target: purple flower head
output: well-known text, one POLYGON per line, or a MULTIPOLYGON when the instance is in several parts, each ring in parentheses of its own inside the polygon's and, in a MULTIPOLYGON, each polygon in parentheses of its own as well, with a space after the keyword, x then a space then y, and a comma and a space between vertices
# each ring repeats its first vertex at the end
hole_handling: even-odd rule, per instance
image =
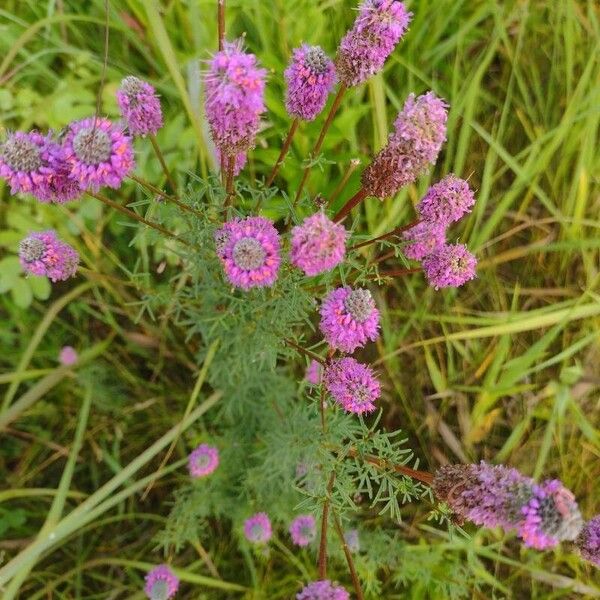
POLYGON ((336 66, 340 80, 347 86, 355 86, 364 82, 382 69, 386 60, 406 31, 412 15, 406 8, 403 2, 396 0, 364 0, 359 7, 359 14, 352 29, 345 35, 340 44, 336 59, 336 66))
POLYGON ((468 183, 452 174, 445 177, 439 182, 431 187, 418 205, 417 210, 422 219, 444 226, 457 221, 465 214, 470 212, 475 202, 475 196, 468 183))
POLYGON ((262 512, 254 515, 245 521, 244 526, 244 535, 249 542, 257 544, 263 544, 269 541, 272 535, 272 529, 270 520, 266 513, 262 512))
POLYGON ((306 371, 305 378, 310 384, 315 385, 320 385, 322 377, 323 368, 321 364, 317 361, 313 359, 308 366, 306 371))
POLYGON ((311 122, 323 109, 336 80, 335 68, 333 62, 319 46, 312 46, 304 45, 293 51, 293 58, 285 72, 285 77, 287 85, 286 102, 286 109, 291 116, 311 122))
POLYGON ((582 528, 583 522, 578 506, 572 493, 557 480, 548 480, 539 485, 533 485, 531 498, 521 509, 524 518, 519 527, 519 533, 527 546, 542 550, 556 546, 562 540, 575 540, 582 528))
POLYGON ((313 276, 331 270, 343 261, 346 249, 345 244, 348 235, 343 225, 333 222, 322 212, 318 212, 308 218, 300 225, 293 227, 291 234, 291 243, 290 260, 292 264, 299 268, 308 276, 313 276))
POLYGON ((280 242, 278 233, 270 220, 262 217, 248 217, 244 219, 236 219, 226 223, 215 234, 215 241, 218 255, 223 265, 227 278, 235 286, 247 290, 253 287, 269 287, 275 282, 280 264, 280 242))
POLYGON ((352 353, 355 349, 363 346, 369 341, 375 341, 379 334, 379 313, 369 290, 360 288, 354 289, 348 286, 335 289, 323 302, 320 311, 321 316, 320 329, 329 345, 346 353, 352 353))
POLYGON ((71 178, 78 182, 82 188, 96 191, 104 185, 115 189, 119 188, 123 180, 135 167, 134 155, 130 137, 123 133, 122 129, 107 119, 91 117, 80 121, 72 123, 64 141, 65 157, 71 169, 71 178))
POLYGON ((592 563, 598 567, 600 567, 600 515, 598 515, 593 518, 584 524, 583 528, 576 540, 576 545, 582 557, 586 560, 592 563))
POLYGON ((176 594, 179 586, 179 580, 168 565, 163 564, 153 568, 145 577, 145 584, 144 591, 149 600, 168 600, 176 594))
POLYGON ((435 163, 446 137, 447 104, 432 92, 416 97, 412 94, 408 97, 394 124, 395 130, 389 137, 388 142, 362 174, 361 182, 368 194, 383 199, 394 195, 403 187, 415 181, 430 165, 435 163))
POLYGON ((48 185, 48 193, 47 200, 60 204, 75 200, 80 198, 84 191, 78 181, 72 178, 71 173, 71 165, 67 158, 65 148, 53 142, 49 145, 49 161, 51 170, 48 185))
POLYGON ((50 152, 52 144, 48 136, 44 136, 36 132, 25 133, 20 131, 8 135, 7 139, 0 145, 0 177, 5 178, 9 184, 12 194, 23 193, 31 194, 41 201, 49 201, 51 196, 49 188, 52 171, 50 164, 50 152))
POLYGON ((21 265, 26 272, 38 276, 46 276, 54 282, 65 280, 75 275, 79 261, 79 255, 71 246, 59 240, 53 230, 32 233, 21 241, 19 247, 19 257, 21 265))
POLYGON ((71 346, 64 346, 61 350, 59 354, 59 362, 64 366, 71 366, 75 364, 78 360, 78 355, 75 349, 71 346))
MULTIPOLYGON (((233 175, 237 177, 245 167, 247 162, 247 152, 241 152, 235 155, 233 175)), ((221 163, 222 156, 221 152, 217 147, 216 151, 218 162, 221 163)), ((225 171, 227 168, 227 164, 225 164, 225 171)))
POLYGON ((433 223, 428 221, 422 221, 402 234, 407 243, 404 247, 403 251, 406 257, 413 260, 420 260, 443 248, 446 242, 446 230, 444 226, 437 223, 433 223))
POLYGON ((375 410, 375 402, 380 396, 380 385, 372 370, 369 366, 362 364, 350 357, 333 360, 325 369, 323 378, 325 386, 330 395, 347 411, 359 414, 375 410))
POLYGON ((163 120, 160 101, 152 85, 134 76, 128 76, 123 79, 120 87, 116 93, 117 101, 124 121, 130 134, 137 136, 155 135, 162 126, 163 120))
POLYGON ((307 546, 316 538, 316 525, 315 518, 311 515, 301 515, 292 521, 290 525, 289 530, 293 543, 299 546, 307 546))
POLYGON ((296 600, 350 600, 349 594, 343 587, 337 586, 328 580, 323 580, 319 581, 313 582, 303 588, 296 596, 296 600))
POLYGON ((205 76, 206 92, 205 108, 207 118, 215 145, 226 155, 236 154, 252 149, 260 123, 260 116, 265 110, 264 95, 266 71, 258 67, 256 57, 252 54, 243 52, 241 41, 230 43, 225 41, 223 50, 215 54, 211 60, 209 69, 205 76))
POLYGON ((219 453, 217 448, 206 444, 201 444, 191 452, 188 458, 188 470, 191 476, 195 478, 200 478, 209 475, 215 471, 219 464, 219 453))
POLYGON ((344 535, 344 540, 350 552, 354 553, 358 553, 360 550, 360 543, 359 534, 357 529, 351 529, 346 531, 344 535))
POLYGON ((430 285, 436 289, 448 287, 459 287, 468 281, 474 279, 476 275, 477 260, 473 254, 469 252, 466 246, 461 244, 454 244, 450 245, 445 245, 428 256, 423 260, 422 265, 427 279, 430 285))

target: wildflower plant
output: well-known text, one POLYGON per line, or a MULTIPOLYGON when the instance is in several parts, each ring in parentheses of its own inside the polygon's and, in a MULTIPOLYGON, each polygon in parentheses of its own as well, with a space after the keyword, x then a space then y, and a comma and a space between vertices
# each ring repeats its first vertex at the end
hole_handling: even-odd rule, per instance
MULTIPOLYGON (((585 524, 573 495, 557 479, 539 483, 507 467, 483 464, 442 467, 434 473, 423 471, 409 444, 409 433, 387 430, 381 425, 388 406, 388 381, 382 367, 373 363, 371 349, 382 340, 377 290, 399 276, 421 277, 435 290, 465 286, 476 277, 477 258, 465 244, 455 242, 447 231, 474 208, 475 194, 467 181, 449 174, 432 185, 415 208, 415 220, 375 239, 359 240, 349 214, 363 203, 392 197, 433 169, 445 143, 449 103, 433 91, 407 96, 386 144, 361 172, 360 189, 335 211, 330 201, 304 201, 302 191, 311 167, 306 165, 295 197, 278 188, 278 173, 299 122, 319 119, 337 80, 340 87, 321 128, 324 137, 346 89, 360 85, 380 70, 407 32, 411 14, 399 0, 362 0, 354 26, 341 41, 334 60, 319 47, 303 45, 293 51, 285 73, 286 95, 281 100, 293 124, 272 170, 262 181, 247 183, 242 170, 258 139, 266 110, 267 71, 241 41, 220 40, 219 49, 204 64, 206 119, 215 148, 215 170, 204 178, 191 173, 187 187, 181 191, 161 160, 170 193, 135 176, 134 144, 151 143, 161 159, 155 135, 163 124, 160 100, 151 84, 127 73, 116 95, 123 120, 117 123, 99 114, 66 125, 65 134, 11 132, 0 147, 0 172, 15 194, 29 194, 41 202, 63 202, 85 194, 136 220, 141 231, 148 228, 167 241, 179 259, 181 283, 144 293, 139 312, 153 315, 167 306, 173 322, 195 344, 197 365, 203 365, 201 384, 221 394, 216 417, 206 416, 203 433, 183 436, 188 455, 183 485, 173 493, 173 505, 158 544, 175 561, 184 561, 184 549, 205 535, 213 518, 224 523, 243 551, 262 558, 284 533, 316 562, 311 580, 303 581, 294 592, 298 600, 339 600, 378 595, 381 585, 375 573, 382 567, 399 570, 393 578, 399 585, 417 571, 396 531, 351 525, 367 516, 391 527, 401 521, 413 503, 440 504, 457 525, 458 521, 513 531, 529 547, 541 550, 574 541, 583 557, 598 564, 598 518, 585 524), (118 189, 129 176, 155 196, 170 217, 161 222, 145 218, 105 197, 103 188, 118 189), (328 557, 349 567, 342 583, 328 574, 328 557), (395 242, 399 253, 391 258, 377 255, 384 240, 395 242), (376 259, 367 262, 363 248, 374 248, 376 259), (283 215, 279 195, 289 200, 283 215), (404 269, 413 260, 421 265, 404 269)), ((25 272, 60 281, 77 275, 79 255, 52 231, 33 232, 20 242, 19 259, 25 272)), ((181 584, 170 567, 161 564, 147 573, 145 592, 150 599, 173 598, 181 584)), ((468 595, 468 578, 461 563, 453 566, 451 598, 468 595)), ((65 347, 60 359, 63 365, 74 365, 79 357, 65 347)), ((422 558, 433 565, 440 558, 433 551, 422 558)), ((309 156, 315 160, 323 140, 309 156)))

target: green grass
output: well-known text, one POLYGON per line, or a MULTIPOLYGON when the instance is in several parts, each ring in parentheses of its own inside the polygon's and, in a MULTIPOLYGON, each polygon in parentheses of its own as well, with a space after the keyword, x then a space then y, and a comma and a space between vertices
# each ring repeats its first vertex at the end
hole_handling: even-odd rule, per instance
MULTIPOLYGON (((482 261, 478 279, 461 290, 441 293, 427 288, 419 276, 399 279, 376 293, 383 315, 383 334, 372 357, 386 378, 384 426, 406 430, 423 465, 433 468, 444 461, 504 461, 533 476, 558 477, 575 493, 586 517, 600 512, 600 339, 600 219, 600 9, 594 0, 412 0, 412 28, 380 76, 347 94, 322 151, 334 163, 313 172, 308 189, 329 196, 354 157, 366 161, 385 141, 391 122, 407 94, 432 88, 451 103, 447 146, 434 172, 389 201, 367 200, 360 213, 360 232, 376 236, 412 218, 412 207, 430 183, 449 170, 469 179, 478 191, 476 209, 456 230, 482 261)), ((139 301, 154 279, 138 274, 177 267, 170 244, 145 233, 133 247, 131 223, 88 200, 59 209, 12 197, 3 189, 0 210, 0 342, 0 383, 6 412, 0 416, 1 437, 0 546, 4 563, 17 556, 10 598, 138 598, 144 570, 158 558, 153 537, 162 528, 185 451, 179 435, 200 413, 193 411, 197 342, 185 339, 165 314, 139 314, 139 301), (13 267, 16 242, 31 228, 54 227, 80 250, 86 269, 77 284, 38 290, 13 267), (89 360, 81 372, 89 393, 55 364, 58 351, 66 343, 86 350, 89 360), (162 466, 160 450, 175 440, 173 458, 162 466), (141 492, 155 479, 152 492, 142 501, 141 492)), ((101 110, 116 117, 114 90, 125 74, 146 76, 160 91, 167 118, 158 138, 171 168, 182 182, 213 168, 197 76, 216 43, 214 0, 111 0, 109 13, 110 37, 101 110)), ((0 11, 0 126, 9 129, 62 127, 67 121, 93 113, 104 68, 103 2, 99 0, 3 0, 0 11)), ((228 0, 227 36, 246 34, 246 43, 272 72, 267 97, 269 116, 245 177, 267 175, 289 125, 282 101, 282 74, 290 49, 303 41, 319 43, 331 54, 353 18, 354 0, 228 0)), ((513 540, 485 530, 468 540, 450 538, 426 525, 426 509, 409 514, 407 538, 445 544, 451 551, 463 551, 485 587, 473 598, 565 598, 600 595, 599 574, 564 548, 545 554, 521 551, 513 540)), ((264 598, 251 557, 240 557, 234 541, 214 534, 186 552, 181 578, 189 583, 189 598, 264 598), (211 574, 211 560, 222 579, 211 574)), ((300 178, 299 162, 308 154, 322 121, 301 126, 281 175, 294 191, 300 178)), ((279 598, 289 597, 302 575, 288 554, 274 547, 270 579, 279 598)), ((137 145, 138 174, 157 182, 162 174, 148 144, 137 145)), ((111 197, 137 203, 140 213, 158 211, 129 183, 111 197)), ((358 189, 359 168, 337 202, 339 206, 358 189)), ((388 597, 426 598, 417 584, 388 597)), ((309 556, 301 564, 313 570, 309 556)))

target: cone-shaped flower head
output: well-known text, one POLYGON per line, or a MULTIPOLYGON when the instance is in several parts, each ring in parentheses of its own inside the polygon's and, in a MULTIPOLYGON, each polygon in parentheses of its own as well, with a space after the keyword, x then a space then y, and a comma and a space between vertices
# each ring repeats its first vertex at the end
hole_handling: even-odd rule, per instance
POLYGON ((375 410, 375 401, 379 398, 381 390, 380 385, 373 371, 369 366, 362 364, 350 357, 336 359, 330 362, 325 369, 323 378, 326 389, 336 402, 349 412, 360 414, 375 410))
POLYGON ((191 476, 195 478, 199 478, 207 476, 215 471, 219 464, 219 454, 217 448, 206 444, 201 444, 191 452, 188 458, 188 470, 191 476))
POLYGON ((474 279, 476 275, 477 260, 473 254, 469 252, 466 246, 461 244, 455 244, 449 245, 447 244, 426 257, 422 263, 423 269, 429 284, 436 289, 448 287, 459 287, 468 281, 474 279))
POLYGON ((209 69, 205 76, 206 91, 205 110, 214 143, 224 155, 228 156, 249 150, 253 147, 260 123, 260 116, 265 110, 264 95, 266 71, 258 67, 256 57, 252 54, 243 52, 241 40, 233 43, 225 42, 223 50, 215 54, 209 64, 209 69))
POLYGON ((71 366, 77 363, 78 359, 78 354, 75 349, 71 346, 63 346, 59 354, 59 362, 64 366, 71 366))
POLYGON ((435 496, 440 500, 446 502, 459 517, 487 527, 501 527, 508 530, 516 529, 527 545, 539 549, 549 548, 564 540, 575 540, 583 524, 579 510, 572 494, 556 481, 548 481, 539 485, 514 469, 503 466, 492 466, 483 462, 478 465, 453 465, 442 467, 436 472, 432 486, 435 496))
POLYGON ((293 227, 291 234, 291 243, 290 260, 292 264, 299 268, 308 276, 314 276, 332 269, 342 262, 345 257, 347 233, 342 224, 332 222, 323 212, 318 212, 308 218, 300 225, 293 227))
POLYGON ((362 347, 369 341, 375 341, 379 334, 379 312, 376 307, 374 300, 369 290, 360 288, 354 289, 347 286, 336 289, 330 293, 323 303, 320 310, 321 317, 320 328, 326 340, 331 347, 350 354, 357 348, 362 347))
POLYGON ((426 171, 430 164, 434 164, 446 138, 447 104, 432 92, 416 97, 412 93, 406 101, 394 124, 395 130, 390 136, 386 145, 363 172, 361 180, 363 187, 368 194, 382 199, 395 195, 401 188, 413 182, 426 171))
POLYGON ((452 174, 449 174, 440 181, 429 188, 428 192, 417 206, 417 211, 422 219, 444 226, 461 219, 465 214, 470 212, 475 202, 475 196, 468 183, 452 174))
POLYGON ((19 257, 21 265, 26 272, 38 276, 46 276, 54 282, 68 279, 75 275, 79 261, 79 255, 71 246, 59 240, 53 230, 32 233, 21 241, 19 247, 19 257))
POLYGON ((442 249, 446 243, 446 228, 438 223, 434 223, 427 221, 421 221, 416 225, 403 233, 403 237, 406 242, 403 251, 406 257, 413 260, 421 260, 433 253, 442 249))
POLYGON ((168 600, 176 595, 179 585, 179 579, 167 565, 163 564, 153 568, 145 577, 145 584, 144 591, 149 600, 168 600))
MULTIPOLYGON (((49 148, 50 163, 51 169, 48 187, 48 195, 47 200, 60 204, 75 200, 80 198, 84 191, 79 181, 75 179, 71 176, 71 164, 67 158, 67 153, 64 147, 56 143, 52 142, 49 148)), ((38 198, 43 201, 44 199, 38 198)))
POLYGON ((262 512, 254 515, 245 521, 244 526, 244 535, 249 542, 257 544, 263 544, 269 541, 272 535, 272 529, 270 520, 266 513, 262 512))
POLYGON ((313 359, 309 364, 306 370, 305 378, 310 384, 315 385, 320 385, 322 377, 323 369, 322 365, 317 361, 313 359))
POLYGON ((333 62, 319 46, 312 46, 304 45, 293 51, 293 57, 285 72, 285 77, 287 86, 286 97, 286 109, 291 116, 307 121, 313 121, 323 109, 336 80, 335 68, 333 62))
POLYGON ((134 136, 145 136, 149 134, 155 135, 162 126, 163 120, 160 101, 152 85, 134 76, 128 76, 123 79, 120 87, 116 93, 117 101, 124 121, 130 134, 134 136))
POLYGON ((280 242, 278 233, 270 220, 262 217, 248 217, 244 219, 236 219, 225 224, 215 234, 215 240, 217 253, 223 265, 228 280, 235 286, 247 290, 253 287, 267 287, 272 285, 276 280, 280 262, 280 242))
POLYGON ((82 188, 96 191, 104 185, 115 189, 119 188, 123 180, 135 167, 134 155, 130 137, 123 132, 121 127, 104 118, 98 117, 91 117, 71 124, 63 145, 66 153, 65 157, 71 168, 71 177, 80 184, 82 188))
POLYGON ((8 135, 7 139, 0 145, 0 177, 5 178, 10 186, 11 194, 24 193, 32 194, 41 201, 49 201, 51 194, 49 188, 52 171, 50 164, 52 144, 48 136, 44 136, 36 132, 25 133, 20 131, 8 135))
POLYGON ((354 86, 364 82, 382 69, 386 60, 406 31, 412 15, 407 10, 403 2, 396 0, 364 0, 359 7, 359 14, 352 29, 345 35, 340 44, 336 59, 336 66, 340 80, 347 86, 354 86))
POLYGON ((600 568, 600 515, 598 515, 593 518, 584 524, 583 528, 576 540, 576 545, 582 557, 600 568))
POLYGON ((316 524, 314 516, 310 515, 301 515, 292 521, 290 525, 289 530, 293 543, 303 547, 308 545, 316 538, 316 524))
POLYGON ((319 581, 313 582, 303 588, 296 596, 296 600, 350 600, 350 595, 344 588, 334 584, 328 580, 323 580, 319 581))

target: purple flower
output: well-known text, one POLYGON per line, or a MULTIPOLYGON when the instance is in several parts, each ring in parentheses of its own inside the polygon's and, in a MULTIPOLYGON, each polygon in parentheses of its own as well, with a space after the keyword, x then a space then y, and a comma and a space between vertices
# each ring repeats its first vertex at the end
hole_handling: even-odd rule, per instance
POLYGON ((441 468, 436 472, 432 486, 435 496, 440 500, 446 502, 459 517, 487 527, 502 527, 507 530, 516 529, 527 545, 539 549, 549 548, 564 540, 575 540, 583 524, 574 496, 556 480, 548 481, 538 485, 530 478, 524 476, 514 469, 503 466, 492 466, 483 462, 478 465, 450 465, 441 468))
POLYGON ((209 475, 215 471, 219 464, 219 453, 217 448, 206 444, 201 444, 191 452, 188 458, 188 469, 191 476, 195 478, 200 478, 209 475))
POLYGON ((6 141, 0 145, 0 176, 6 179, 10 186, 12 194, 23 193, 31 194, 42 201, 49 201, 50 197, 49 185, 52 172, 50 164, 52 143, 48 137, 36 132, 25 133, 20 131, 8 135, 6 141))
POLYGON ((167 564, 163 564, 153 568, 145 577, 145 585, 144 590, 147 597, 151 600, 167 600, 173 597, 177 592, 179 585, 179 580, 167 564))
POLYGON ((309 46, 305 44, 293 51, 293 58, 285 72, 285 77, 287 85, 286 104, 286 109, 291 116, 311 122, 323 109, 336 80, 335 68, 333 62, 319 46, 309 46))
POLYGON ((262 544, 268 542, 272 535, 272 528, 269 518, 266 513, 262 512, 254 515, 245 521, 244 526, 244 534, 247 540, 256 544, 262 544))
POLYGON ((335 359, 326 366, 323 379, 325 386, 330 395, 347 411, 359 414, 375 410, 375 402, 380 396, 380 385, 372 370, 369 366, 360 363, 352 358, 335 359))
POLYGON ((134 76, 128 76, 122 80, 121 87, 116 93, 117 101, 128 130, 134 136, 155 135, 162 126, 163 121, 160 101, 152 85, 134 76))
POLYGON ((451 245, 445 245, 428 256, 423 260, 422 265, 427 279, 430 285, 436 289, 448 287, 459 287, 468 281, 474 279, 476 275, 477 260, 473 254, 469 252, 466 246, 461 244, 455 244, 451 245))
POLYGON ((475 196, 468 183, 452 174, 449 174, 436 184, 431 187, 418 205, 417 210, 422 219, 444 226, 461 219, 464 214, 470 212, 475 202, 475 196))
POLYGON ((320 385, 322 377, 322 373, 323 369, 322 365, 317 361, 313 359, 309 364, 306 371, 305 378, 310 384, 315 385, 320 385))
POLYGON ((280 242, 278 233, 270 220, 262 217, 248 217, 244 219, 236 219, 226 223, 215 234, 215 241, 218 255, 221 260, 227 277, 234 286, 247 290, 253 287, 269 287, 275 282, 280 264, 280 242))
POLYGON ((354 289, 347 286, 336 289, 330 293, 323 303, 320 310, 321 317, 320 328, 326 340, 331 347, 351 354, 355 349, 363 346, 369 341, 375 341, 379 334, 379 313, 369 290, 360 288, 354 289))
POLYGON ((539 485, 533 485, 531 497, 521 510, 524 518, 519 527, 519 533, 526 545, 540 550, 555 547, 561 540, 575 540, 584 524, 573 494, 557 480, 548 480, 539 485))
POLYGON ((344 536, 344 540, 350 552, 354 553, 358 553, 360 550, 360 543, 359 534, 357 529, 352 529, 345 532, 344 536))
POLYGON ((78 355, 75 349, 71 346, 64 346, 61 350, 59 354, 59 362, 64 366, 71 366, 75 364, 78 360, 78 355))
POLYGON ((308 545, 316 538, 316 525, 315 518, 311 515, 301 515, 292 521, 290 525, 289 530, 293 543, 303 547, 308 545))
POLYGON ((404 247, 403 251, 406 257, 413 260, 420 260, 443 248, 446 242, 446 228, 438 223, 434 223, 427 221, 422 221, 403 233, 403 237, 407 243, 404 247))
POLYGON ((223 50, 215 54, 211 60, 209 69, 205 76, 206 91, 205 110, 214 143, 225 155, 237 154, 252 149, 260 123, 260 115, 265 111, 264 96, 266 70, 258 68, 256 57, 252 54, 243 52, 241 40, 233 43, 225 42, 223 50))
POLYGON ((447 104, 432 92, 416 97, 412 93, 406 101, 394 124, 395 130, 389 137, 388 142, 362 174, 361 181, 364 189, 368 194, 382 199, 395 195, 402 187, 415 181, 430 165, 435 163, 446 137, 447 104))
POLYGON ((66 152, 64 147, 52 142, 49 147, 49 159, 51 170, 48 185, 48 195, 46 199, 38 198, 42 201, 49 200, 60 204, 77 199, 82 195, 83 190, 79 182, 71 177, 71 165, 66 156, 66 152))
MULTIPOLYGON (((239 175, 246 165, 247 161, 247 152, 241 152, 235 155, 234 168, 233 175, 235 176, 239 175)), ((222 158, 221 152, 217 147, 216 151, 217 157, 218 162, 220 163, 222 158)), ((226 171, 228 165, 226 163, 224 166, 226 171)))
POLYGON ((68 279, 75 275, 79 261, 79 255, 71 246, 59 240, 53 230, 32 233, 21 241, 19 247, 19 256, 21 265, 26 272, 38 276, 46 276, 54 282, 68 279))
POLYGON ((91 117, 80 121, 72 123, 64 141, 65 157, 71 169, 71 178, 78 182, 82 188, 96 191, 104 185, 115 189, 119 188, 123 180, 135 167, 134 155, 130 137, 123 133, 122 129, 107 119, 99 117, 91 117))
POLYGON ((584 559, 589 561, 598 567, 600 567, 600 515, 598 515, 593 518, 584 524, 583 528, 576 540, 576 545, 581 555, 584 559))
POLYGON ((332 269, 343 261, 345 254, 345 245, 347 237, 347 233, 343 225, 333 222, 322 212, 318 212, 308 218, 300 225, 293 228, 291 234, 291 243, 290 260, 292 264, 299 268, 308 276, 314 276, 332 269))
POLYGON ((386 60, 406 31, 412 15, 406 8, 403 2, 396 0, 364 0, 359 7, 359 14, 352 29, 345 35, 340 44, 336 59, 336 66, 340 80, 347 86, 355 86, 364 82, 382 69, 386 60))
POLYGON ((342 587, 334 585, 330 580, 322 580, 320 581, 312 582, 303 588, 296 596, 296 600, 350 600, 349 593, 342 587))

